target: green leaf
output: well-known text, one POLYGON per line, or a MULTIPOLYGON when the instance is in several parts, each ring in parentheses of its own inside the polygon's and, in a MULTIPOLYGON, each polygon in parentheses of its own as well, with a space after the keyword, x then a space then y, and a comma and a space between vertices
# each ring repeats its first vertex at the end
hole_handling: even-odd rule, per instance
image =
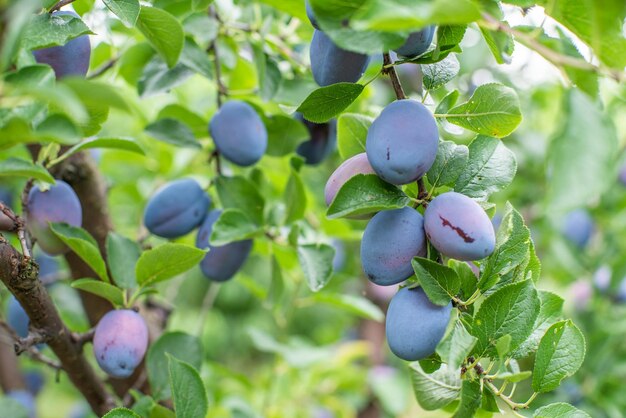
POLYGON ((469 151, 467 146, 463 145, 457 145, 452 141, 440 141, 435 161, 427 173, 428 182, 434 187, 450 185, 454 183, 465 168, 467 164, 469 156, 469 151))
POLYGON ((559 320, 562 314, 562 309, 564 301, 561 297, 553 293, 546 291, 539 291, 539 296, 541 305, 539 314, 534 324, 534 328, 531 336, 511 355, 515 358, 522 358, 537 350, 540 341, 548 328, 559 320))
POLYGON ((423 77, 423 85, 426 90, 435 90, 444 85, 453 79, 458 75, 460 69, 460 65, 455 55, 449 55, 444 59, 436 63, 421 66, 423 77))
POLYGON ((530 371, 523 371, 521 372, 512 373, 510 372, 500 373, 498 374, 498 378, 499 380, 503 380, 510 383, 518 383, 522 381, 527 379, 532 376, 532 372, 530 371))
POLYGON ((132 138, 117 137, 101 137, 97 138, 86 139, 75 145, 68 150, 63 154, 68 156, 79 152, 88 149, 103 148, 123 150, 143 155, 145 155, 145 152, 141 146, 132 138))
POLYGON ((332 264, 336 250, 332 246, 325 244, 306 244, 298 246, 297 251, 298 259, 308 285, 310 289, 314 292, 321 290, 328 282, 331 278, 333 269, 332 264))
POLYGON ((111 12, 118 16, 123 23, 128 27, 133 27, 137 21, 140 11, 140 7, 139 0, 103 0, 104 3, 111 12))
POLYGON ((173 68, 178 61, 183 48, 184 40, 184 34, 182 26, 174 16, 161 9, 143 6, 140 11, 137 26, 146 38, 167 64, 169 68, 173 68))
POLYGON ((271 260, 271 281, 267 296, 268 301, 273 305, 271 306, 277 306, 280 302, 284 293, 285 283, 281 267, 275 255, 272 255, 271 260))
POLYGON ((479 380, 466 380, 462 381, 460 404, 452 418, 473 418, 476 412, 481 405, 482 395, 482 386, 479 380))
POLYGON ((425 373, 418 362, 410 363, 410 368, 413 391, 417 401, 423 409, 430 411, 439 409, 444 407, 456 400, 461 391, 461 382, 458 370, 449 368, 446 364, 442 364, 439 369, 430 374, 425 373))
POLYGON ((503 360, 510 351, 511 340, 511 336, 508 334, 501 336, 496 342, 495 345, 497 354, 499 359, 503 360))
POLYGON ((353 83, 338 83, 328 86, 319 88, 312 92, 300 105, 297 110, 308 120, 313 122, 320 123, 326 122, 339 114, 349 106, 360 95, 364 88, 364 85, 353 83))
POLYGON ((381 309, 375 304, 363 297, 354 295, 337 293, 331 293, 325 291, 325 292, 314 294, 311 298, 317 303, 321 303, 333 306, 363 318, 379 322, 383 321, 385 316, 381 309))
POLYGON ((594 202, 614 184, 615 158, 618 154, 618 143, 616 130, 611 117, 587 96, 574 88, 565 93, 562 125, 550 143, 547 160, 549 172, 547 198, 550 212, 558 214, 586 203, 594 202), (580 172, 581 166, 595 175, 583 176, 580 172))
POLYGON ((419 257, 414 257, 411 262, 417 278, 420 284, 431 302, 440 306, 445 306, 449 304, 452 298, 456 296, 460 289, 460 280, 455 270, 428 259, 419 257))
POLYGON ((446 113, 457 103, 459 96, 459 90, 453 90, 444 97, 440 102, 436 108, 435 111, 436 114, 446 113))
POLYGON ((112 410, 111 410, 106 414, 102 417, 105 418, 141 418, 140 416, 131 410, 126 408, 116 408, 112 410))
POLYGON ((146 357, 146 367, 150 384, 154 399, 159 400, 166 399, 172 396, 169 385, 169 377, 167 368, 163 367, 167 359, 166 355, 169 354, 186 362, 196 368, 200 368, 202 363, 203 356, 201 343, 197 337, 181 332, 167 332, 159 337, 155 342, 151 344, 146 357))
POLYGON ((3 161, 0 161, 0 177, 12 177, 16 176, 29 178, 33 178, 37 180, 52 184, 54 184, 55 180, 45 168, 39 164, 36 164, 30 161, 11 157, 3 161))
POLYGON ((129 112, 130 108, 126 100, 115 86, 101 82, 76 77, 64 78, 60 84, 69 87, 74 94, 79 98, 84 105, 89 106, 103 106, 112 107, 129 112))
POLYGON ((569 320, 565 320, 554 324, 547 330, 540 343, 536 354, 533 375, 532 387, 535 392, 542 393, 551 391, 557 388, 562 380, 574 374, 579 369, 583 362, 585 354, 585 341, 583 336, 579 329, 569 320))
POLYGON ((486 291, 498 282, 501 276, 511 271, 528 259, 530 240, 530 231, 525 225, 522 217, 517 210, 515 210, 511 204, 507 202, 506 210, 499 228, 496 238, 496 246, 494 251, 487 259, 484 263, 484 267, 479 281, 478 286, 482 291, 486 291))
POLYGON ((175 87, 181 84, 191 76, 193 75, 193 71, 181 63, 170 69, 164 61, 158 57, 153 57, 145 67, 137 84, 138 91, 141 97, 148 97, 160 93, 166 92, 175 87))
POLYGON ((591 418, 591 416, 585 412, 567 403, 559 402, 560 403, 555 403, 544 406, 536 410, 532 418, 591 418))
POLYGON ((410 199, 397 187, 385 182, 377 176, 372 174, 366 175, 362 174, 358 174, 347 181, 340 189, 327 211, 327 216, 330 220, 342 217, 360 215, 375 212, 382 210, 402 208, 410 203, 410 199))
POLYGON ((495 83, 479 86, 467 102, 454 107, 444 114, 435 114, 436 117, 444 117, 447 121, 478 133, 499 138, 507 136, 515 130, 522 120, 519 99, 515 91, 509 87, 495 83))
POLYGON ((166 243, 158 247, 143 252, 136 264, 136 271, 137 283, 142 287, 170 279, 188 270, 197 264, 204 258, 206 251, 187 245, 170 243, 166 243))
POLYGON ((444 362, 452 369, 459 369, 465 359, 470 353, 477 341, 477 338, 469 334, 469 333, 460 321, 456 321, 453 326, 438 345, 436 351, 442 360, 444 362))
POLYGON ((205 418, 208 411, 208 401, 205 387, 200 376, 194 367, 189 364, 179 360, 168 354, 170 383, 176 416, 188 418, 205 418))
POLYGON ((227 177, 221 176, 216 179, 215 184, 219 199, 224 209, 232 208, 237 209, 245 213, 255 221, 259 225, 263 225, 263 214, 265 202, 264 199, 259 192, 258 187, 242 176, 227 177))
POLYGON ((70 118, 62 114, 51 113, 40 123, 36 126, 35 133, 40 140, 60 143, 61 144, 73 144, 82 138, 82 134, 78 128, 70 118))
POLYGON ((72 281, 71 286, 74 288, 82 290, 99 296, 111 302, 115 306, 120 307, 124 305, 124 295, 121 289, 113 285, 100 280, 88 279, 81 279, 72 281))
POLYGON ((79 36, 92 33, 80 18, 72 15, 64 15, 44 13, 32 17, 31 21, 26 28, 22 40, 21 47, 27 50, 31 50, 63 45, 69 41, 79 36))
POLYGON ((133 289, 137 286, 135 270, 137 262, 141 254, 141 249, 137 243, 121 235, 111 231, 107 236, 106 243, 107 261, 112 277, 117 285, 124 289, 133 289))
MULTIPOLYGON (((500 30, 492 31, 480 25, 480 31, 497 63, 500 64, 509 64, 511 61, 515 46, 513 37, 510 33, 500 30)), ((508 23, 504 22, 499 23, 504 27, 508 27, 508 23)))
POLYGON ((283 156, 295 152, 299 143, 308 139, 310 135, 304 124, 294 118, 282 115, 274 115, 266 119, 265 123, 268 134, 268 147, 266 153, 273 156, 283 156))
POLYGON ((184 42, 184 46, 180 58, 180 63, 195 72, 209 79, 213 79, 213 66, 207 52, 203 49, 191 38, 187 37, 184 42))
POLYGON ((211 245, 220 246, 227 244, 231 242, 244 240, 253 237, 263 230, 259 225, 258 225, 244 212, 238 209, 229 208, 224 210, 213 225, 210 240, 211 245))
POLYGON ((285 201, 286 207, 285 222, 287 225, 304 217, 307 205, 307 200, 305 187, 299 174, 292 168, 290 176, 285 189, 285 201))
POLYGON ((189 127, 183 123, 173 118, 165 118, 156 121, 150 124, 145 127, 145 132, 152 137, 158 140, 174 145, 178 147, 201 148, 200 144, 196 139, 193 133, 189 127))
POLYGON ((453 52, 461 53, 460 43, 463 39, 468 25, 440 25, 437 29, 437 43, 434 50, 430 50, 418 57, 409 61, 420 64, 431 64, 439 62, 445 59, 453 52))
POLYGON ((517 168, 517 163, 514 154, 498 139, 481 135, 478 135, 469 146, 469 154, 468 163, 463 171, 457 179, 454 187, 455 191, 476 199, 486 200, 491 194, 501 190, 511 183, 515 175, 517 168))
POLYGON ((479 357, 496 355, 495 344, 499 338, 507 334, 511 335, 510 350, 516 349, 533 331, 533 324, 539 313, 540 307, 540 301, 532 281, 526 280, 504 286, 493 293, 484 300, 475 316, 470 330, 471 334, 478 338, 475 350, 479 357))
POLYGON ((99 250, 98 245, 94 238, 85 230, 81 228, 69 225, 65 223, 50 223, 52 232, 61 240, 87 264, 91 267, 98 276, 105 282, 110 283, 105 262, 99 250))
POLYGON ((345 160, 366 150, 365 146, 367 134, 369 127, 373 121, 373 118, 364 115, 349 113, 343 113, 337 120, 337 139, 340 156, 345 160))

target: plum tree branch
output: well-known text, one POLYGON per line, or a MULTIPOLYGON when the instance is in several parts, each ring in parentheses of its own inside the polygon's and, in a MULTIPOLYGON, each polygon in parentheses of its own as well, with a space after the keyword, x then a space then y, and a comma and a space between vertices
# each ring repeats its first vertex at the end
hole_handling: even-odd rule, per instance
POLYGON ((393 65, 389 52, 385 52, 383 55, 383 67, 382 72, 389 75, 394 91, 398 100, 402 100, 407 98, 404 92, 394 66, 393 65))
POLYGON ((30 319, 31 327, 40 330, 49 337, 47 343, 60 361, 62 367, 71 381, 83 395, 94 411, 98 414, 103 415, 114 406, 113 400, 89 363, 82 354, 82 349, 72 339, 70 332, 62 321, 55 306, 43 285, 38 279, 38 267, 33 259, 26 259, 9 244, 4 238, 0 236, 0 279, 16 298, 30 319))
POLYGON ((74 2, 76 0, 60 0, 55 4, 47 11, 50 13, 52 13, 59 10, 63 7, 74 2))

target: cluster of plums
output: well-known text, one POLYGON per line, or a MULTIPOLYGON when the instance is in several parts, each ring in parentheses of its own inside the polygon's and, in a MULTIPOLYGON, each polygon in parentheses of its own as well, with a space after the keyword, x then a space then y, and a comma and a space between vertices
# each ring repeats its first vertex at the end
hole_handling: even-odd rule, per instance
MULTIPOLYGON (((427 256, 427 241, 442 254, 458 260, 475 261, 489 256, 495 248, 495 233, 491 220, 479 204, 465 195, 454 192, 446 192, 436 197, 427 205, 423 216, 415 209, 407 207, 379 212, 372 217, 365 230, 361 244, 361 262, 367 277, 376 285, 389 286, 402 282, 414 274, 411 261, 416 256, 427 256)), ((439 143, 438 131, 434 117, 421 103, 413 100, 399 100, 388 105, 374 121, 368 131, 366 142, 366 152, 353 156, 337 168, 326 183, 325 200, 330 205, 343 184, 357 174, 375 174, 388 183, 401 186, 418 180, 429 170, 435 159, 439 143)), ((451 304, 444 307, 432 305, 421 288, 404 288, 392 298, 387 315, 386 332, 389 345, 393 353, 404 360, 416 360, 424 358, 433 353, 445 330, 450 316, 451 304)))
MULTIPOLYGON (((310 3, 305 1, 307 15, 314 29, 314 34, 310 46, 310 56, 311 68, 314 79, 318 85, 325 86, 342 82, 355 82, 359 80, 365 71, 370 60, 369 55, 347 50, 336 45, 328 35, 321 30, 310 3)), ((432 41, 435 30, 435 26, 429 26, 421 30, 410 34, 404 44, 394 51, 398 54, 410 58, 416 57, 426 52, 432 41)))

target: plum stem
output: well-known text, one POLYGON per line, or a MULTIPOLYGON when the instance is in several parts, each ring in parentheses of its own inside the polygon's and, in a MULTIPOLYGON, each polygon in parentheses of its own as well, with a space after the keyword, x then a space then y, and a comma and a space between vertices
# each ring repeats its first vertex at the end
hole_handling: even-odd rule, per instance
POLYGON ((383 55, 383 67, 382 72, 389 75, 396 97, 399 100, 408 99, 404 92, 399 79, 392 62, 389 52, 385 52, 383 55))

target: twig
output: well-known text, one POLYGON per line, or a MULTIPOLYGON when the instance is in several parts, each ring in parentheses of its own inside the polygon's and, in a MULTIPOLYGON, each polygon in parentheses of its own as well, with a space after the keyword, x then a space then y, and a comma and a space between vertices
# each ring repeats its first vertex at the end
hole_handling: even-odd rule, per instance
POLYGON ((402 88, 400 81, 393 65, 392 64, 391 58, 388 52, 383 54, 383 67, 382 72, 389 75, 395 93, 398 100, 402 100, 407 98, 402 88))
POLYGON ((9 230, 17 232, 16 233, 21 246, 23 255, 25 260, 29 260, 31 256, 30 250, 27 241, 25 227, 25 223, 23 219, 12 211, 12 209, 0 202, 0 211, 8 218, 13 222, 13 227, 9 230))
POLYGON ((86 77, 88 79, 92 79, 97 77, 103 74, 113 67, 119 60, 121 56, 117 56, 113 58, 112 58, 102 65, 95 70, 86 77))
POLYGON ((0 327, 7 333, 11 340, 16 356, 25 353, 33 360, 46 365, 56 370, 62 370, 61 364, 53 360, 42 354, 36 346, 38 344, 46 342, 46 338, 44 338, 39 334, 34 335, 30 334, 25 338, 20 338, 16 331, 4 321, 0 320, 0 327))
POLYGON ((93 339, 95 332, 95 328, 93 328, 88 331, 84 333, 72 333, 72 338, 78 346, 82 349, 86 343, 91 342, 93 339))
POLYGON ((201 314, 200 321, 198 329, 198 336, 202 333, 207 316, 209 311, 213 306, 219 292, 220 284, 216 282, 210 281, 208 289, 203 302, 201 314))
POLYGON ((50 13, 52 13, 59 10, 63 7, 69 4, 74 2, 76 0, 60 0, 55 4, 47 11, 50 13))

